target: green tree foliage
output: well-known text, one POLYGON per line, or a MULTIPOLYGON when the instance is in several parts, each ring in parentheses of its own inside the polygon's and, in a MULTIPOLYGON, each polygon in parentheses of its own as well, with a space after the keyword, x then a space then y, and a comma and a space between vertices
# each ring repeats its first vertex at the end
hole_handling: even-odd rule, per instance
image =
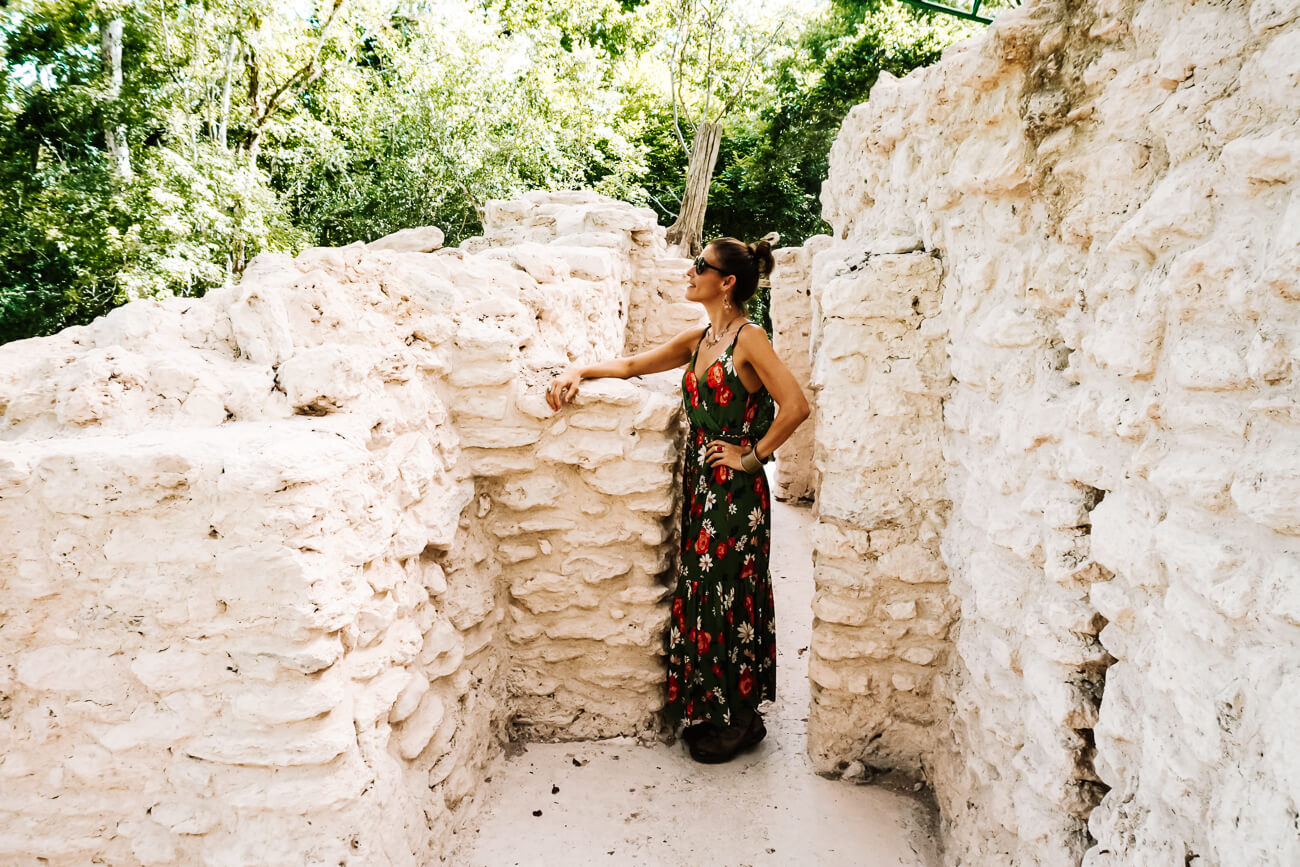
POLYGON ((480 231, 485 200, 513 196, 530 189, 589 186, 610 195, 634 199, 643 196, 638 180, 645 168, 633 118, 622 110, 623 97, 616 80, 617 55, 610 46, 636 37, 618 3, 598 3, 592 20, 608 25, 578 30, 551 5, 503 3, 501 9, 443 6, 443 17, 394 18, 386 28, 368 33, 360 59, 348 72, 350 83, 317 99, 314 118, 320 133, 310 138, 284 138, 268 160, 276 185, 290 201, 295 220, 322 243, 337 244, 378 237, 406 226, 432 224, 443 227, 451 244, 480 231))
MULTIPOLYGON (((538 188, 586 187, 658 209, 666 225, 678 215, 686 166, 662 62, 671 0, 13 0, 0 8, 0 229, 0 342, 48 333, 89 320, 133 298, 200 294, 235 277, 256 252, 367 240, 413 225, 439 225, 453 243, 480 231, 484 202, 538 188), (121 26, 120 63, 100 43, 121 26)), ((900 74, 932 59, 956 31, 888 0, 835 0, 824 14, 788 22, 731 116, 710 198, 708 232, 751 238, 778 229, 791 244, 820 229, 817 195, 832 137, 848 107, 863 99, 881 68, 900 74)))
POLYGON ((106 10, 92 3, 51 1, 23 4, 5 13, 3 48, 8 69, 0 127, 4 156, 0 170, 0 341, 50 332, 87 321, 132 298, 198 294, 228 278, 234 249, 299 246, 305 237, 285 220, 275 197, 256 169, 200 133, 201 117, 194 113, 193 91, 203 86, 190 34, 209 22, 202 5, 125 4, 115 12, 124 18, 122 98, 109 101, 99 49, 99 30, 106 10), (134 175, 128 183, 114 176, 106 153, 104 131, 109 124, 125 126, 134 175))
POLYGON ((835 0, 825 15, 811 23, 795 48, 779 61, 773 71, 771 99, 728 131, 712 191, 708 222, 711 233, 754 239, 774 230, 780 232, 783 244, 798 245, 811 235, 830 230, 821 218, 820 188, 827 175, 829 150, 848 110, 866 100, 882 70, 898 76, 937 60, 944 46, 974 29, 969 25, 920 12, 891 0, 835 0))

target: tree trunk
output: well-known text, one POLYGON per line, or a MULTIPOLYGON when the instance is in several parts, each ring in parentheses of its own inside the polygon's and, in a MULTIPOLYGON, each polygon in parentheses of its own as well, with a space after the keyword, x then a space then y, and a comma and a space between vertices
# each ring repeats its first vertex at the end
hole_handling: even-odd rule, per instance
POLYGON ((718 123, 702 122, 697 128, 694 135, 681 208, 677 219, 667 231, 667 243, 676 246, 685 255, 693 257, 702 251, 702 234, 711 180, 719 152, 722 126, 718 123))
POLYGON ((232 33, 229 37, 224 53, 224 69, 215 137, 223 149, 228 149, 228 127, 232 87, 234 75, 234 66, 239 48, 238 37, 232 33))
MULTIPOLYGON (((122 67, 122 47, 124 20, 120 15, 101 24, 101 66, 107 81, 106 93, 110 106, 115 106, 120 98, 123 78, 122 67)), ((115 124, 109 119, 104 128, 106 146, 113 172, 118 179, 125 183, 132 179, 132 171, 124 124, 115 124)))

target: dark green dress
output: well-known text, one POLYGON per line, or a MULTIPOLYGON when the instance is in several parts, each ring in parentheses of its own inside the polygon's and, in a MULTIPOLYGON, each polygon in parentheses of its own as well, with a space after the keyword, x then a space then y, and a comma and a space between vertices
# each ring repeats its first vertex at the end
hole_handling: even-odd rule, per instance
POLYGON ((741 708, 756 709, 760 702, 776 698, 776 651, 773 596, 769 571, 770 529, 770 493, 764 471, 753 474, 707 463, 706 443, 717 438, 747 448, 767 433, 775 414, 774 401, 765 388, 751 394, 736 373, 732 358, 739 330, 730 345, 706 371, 703 381, 697 381, 694 371, 703 334, 683 378, 683 397, 690 427, 684 462, 680 565, 667 641, 668 666, 666 715, 671 724, 709 721, 720 726, 731 724, 732 714, 741 708))

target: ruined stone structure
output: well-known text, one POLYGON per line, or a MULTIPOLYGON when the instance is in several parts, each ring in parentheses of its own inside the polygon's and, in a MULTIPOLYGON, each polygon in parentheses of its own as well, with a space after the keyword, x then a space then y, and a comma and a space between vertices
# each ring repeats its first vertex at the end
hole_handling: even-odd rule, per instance
POLYGON ((1284 0, 1221 3, 1174 0, 1056 0, 1002 14, 981 39, 949 49, 941 63, 897 81, 885 75, 840 131, 822 201, 835 235, 810 252, 812 387, 819 403, 812 473, 819 478, 809 755, 827 772, 855 761, 929 782, 942 812, 950 865, 1284 865, 1300 863, 1300 760, 1293 729, 1300 707, 1300 235, 1300 5, 1284 0))
POLYGON ((62 864, 424 864, 437 860, 470 811, 485 765, 509 736, 584 738, 655 733, 662 699, 660 656, 673 551, 680 400, 674 375, 587 384, 573 409, 556 418, 542 396, 550 370, 624 351, 629 320, 670 326, 681 306, 686 263, 668 258, 653 214, 580 192, 495 205, 484 239, 443 251, 437 229, 401 233, 373 244, 258 258, 239 285, 196 300, 133 303, 90 325, 0 349, 0 862, 62 864))
MULTIPOLYGON (((828 775, 856 763, 930 785, 940 806, 949 865, 1288 865, 1298 863, 1300 664, 1300 7, 1292 0, 1042 0, 1003 14, 985 35, 902 80, 885 77, 843 125, 823 199, 834 234, 780 253, 773 289, 777 347, 813 391, 816 424, 780 454, 779 492, 817 499, 809 756, 828 775)), ((509 737, 582 738, 659 734, 664 600, 673 566, 679 416, 676 374, 586 385, 576 406, 552 416, 541 395, 550 372, 569 362, 642 349, 699 320, 651 213, 580 192, 492 204, 483 237, 443 251, 438 230, 410 230, 372 244, 258 259, 239 285, 196 300, 132 303, 89 326, 0 348, 0 861, 60 864, 433 863, 471 818, 486 763, 509 737)))

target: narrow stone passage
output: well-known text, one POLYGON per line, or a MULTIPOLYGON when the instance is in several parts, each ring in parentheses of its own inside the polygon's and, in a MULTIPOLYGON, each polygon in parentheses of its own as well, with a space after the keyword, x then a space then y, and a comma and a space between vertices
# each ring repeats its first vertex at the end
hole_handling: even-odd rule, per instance
POLYGON ((772 568, 778 620, 778 700, 764 711, 769 735, 757 749, 725 765, 709 766, 693 763, 682 744, 644 746, 629 738, 596 742, 528 745, 525 753, 497 761, 475 831, 467 831, 452 862, 465 867, 540 867, 603 864, 654 867, 706 863, 720 867, 803 864, 825 867, 928 867, 939 862, 926 808, 913 798, 881 788, 825 779, 814 774, 804 752, 809 694, 807 664, 813 586, 810 542, 811 508, 774 502, 772 568))

